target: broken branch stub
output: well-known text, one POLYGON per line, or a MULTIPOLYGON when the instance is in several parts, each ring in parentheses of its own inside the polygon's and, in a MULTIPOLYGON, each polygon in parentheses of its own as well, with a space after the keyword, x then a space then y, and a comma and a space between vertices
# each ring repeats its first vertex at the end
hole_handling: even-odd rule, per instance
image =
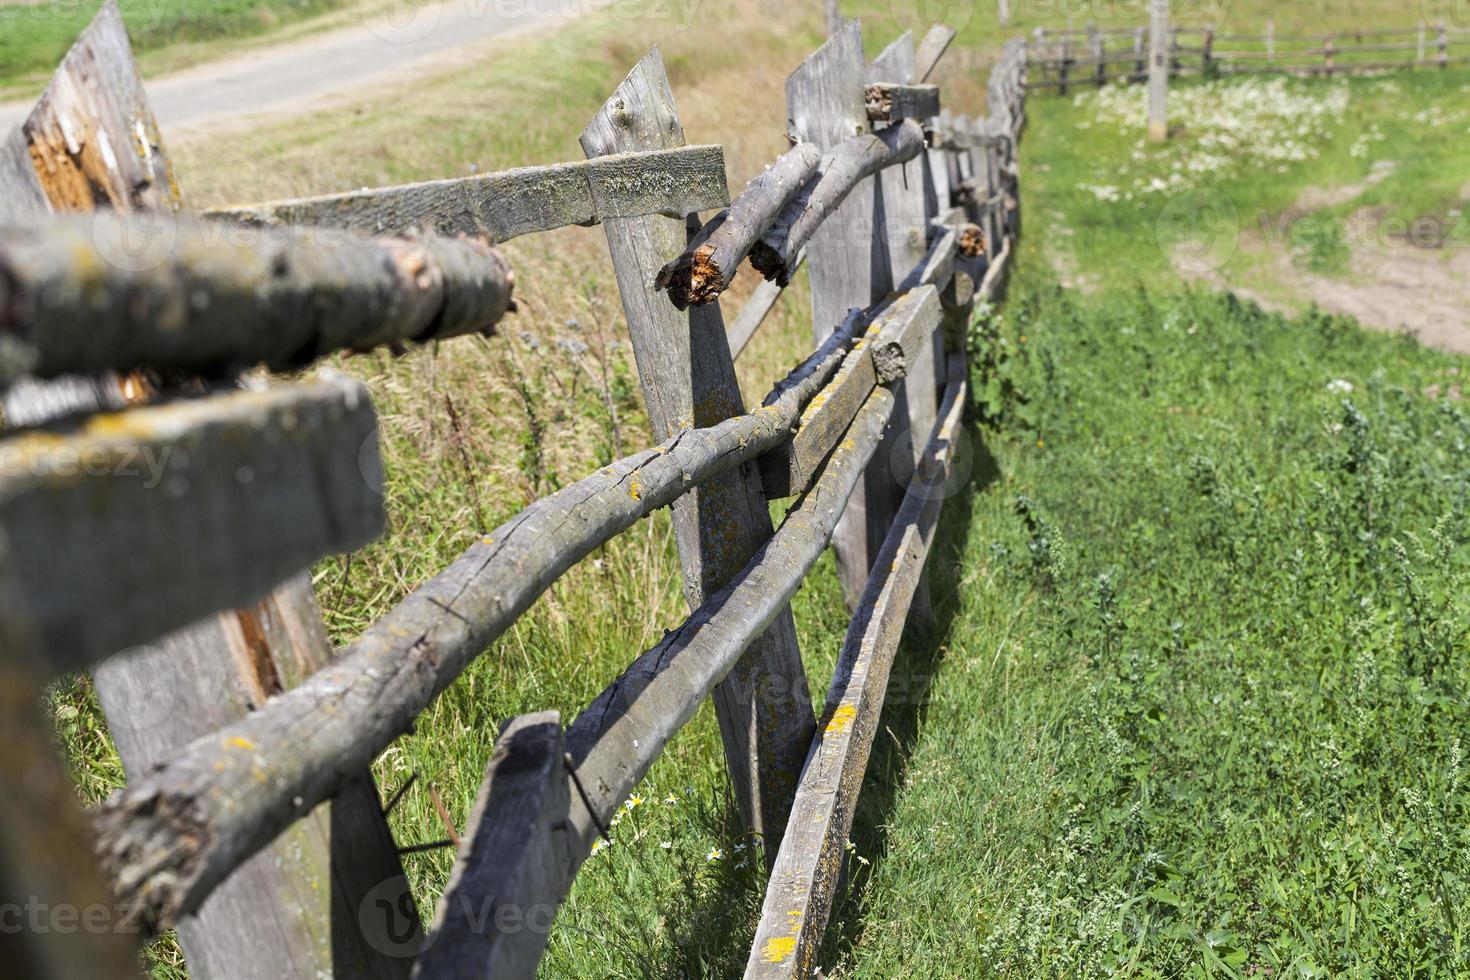
POLYGON ((787 204, 769 230, 750 251, 751 264, 765 277, 786 286, 794 269, 794 259, 825 219, 836 210, 861 181, 885 168, 915 158, 925 147, 923 128, 914 120, 905 120, 880 132, 853 137, 838 145, 824 157, 816 173, 798 195, 787 204))
POLYGON ((656 289, 667 291, 672 302, 680 309, 713 301, 730 285, 739 266, 759 237, 765 233, 788 202, 799 192, 821 161, 820 149, 809 143, 798 143, 751 181, 728 209, 707 223, 684 253, 661 269, 655 281, 656 289))

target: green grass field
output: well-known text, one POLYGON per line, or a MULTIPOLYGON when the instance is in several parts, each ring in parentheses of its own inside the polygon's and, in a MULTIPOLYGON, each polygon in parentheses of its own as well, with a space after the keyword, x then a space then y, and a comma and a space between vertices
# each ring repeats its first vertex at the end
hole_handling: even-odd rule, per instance
MULTIPOLYGON (((1095 188, 1165 180, 1232 126, 1199 127, 1137 161, 1124 95, 1032 99, 1023 163, 1026 233, 1010 300, 976 323, 970 490, 949 500, 932 570, 940 617, 935 633, 909 636, 895 675, 853 835, 852 874, 823 958, 827 977, 1381 977, 1469 975, 1470 804, 1459 741, 1470 719, 1465 517, 1470 416, 1463 402, 1431 398, 1470 363, 1318 314, 1287 320, 1225 297, 1184 291, 1170 258, 1179 244, 1219 244, 1211 202, 1228 196, 1239 228, 1290 210, 1306 187, 1360 183, 1380 158, 1400 161, 1390 176, 1336 207, 1447 214, 1470 154, 1461 73, 1423 73, 1386 79, 1285 85, 1281 105, 1322 115, 1300 139, 1308 157, 1263 164, 1247 151, 1131 208, 1095 188), (1446 116, 1439 127, 1413 120, 1436 105, 1446 116), (1059 292, 1058 269, 1088 288, 1059 292)), ((646 423, 601 231, 573 229, 512 243, 521 311, 498 337, 337 363, 370 384, 383 424, 390 534, 369 548, 313 571, 334 639, 345 641, 524 503, 646 443, 646 423)), ((690 141, 725 142, 736 186, 784 145, 783 77, 819 39, 816 9, 784 17, 753 2, 679 30, 672 21, 590 19, 558 34, 497 47, 484 62, 377 102, 174 146, 182 186, 196 206, 579 158, 575 134, 649 42, 661 42, 690 141)), ((762 897, 758 865, 733 816, 712 712, 706 707, 672 744, 560 910, 543 977, 720 977, 740 975, 762 897)), ((669 525, 664 515, 632 530, 573 571, 450 689, 375 767, 385 794, 419 774, 392 821, 403 845, 445 836, 425 787, 435 785, 462 827, 500 723, 518 712, 557 707, 569 718, 685 613, 669 525)), ((122 778, 84 680, 55 690, 52 705, 85 797, 96 800, 122 778)), ((847 622, 829 557, 794 604, 808 672, 820 697, 847 622)), ((808 346, 801 281, 738 365, 748 400, 756 400, 808 346)), ((1229 16, 1301 24, 1418 18, 1419 3, 1239 3, 1229 16)), ((945 69, 947 103, 974 112, 999 30, 976 15, 945 69)), ((452 855, 440 850, 406 858, 425 915, 445 883, 452 855)), ((900 30, 903 7, 865 13, 870 54, 900 30)), ((148 953, 155 977, 184 976, 177 948, 164 940, 148 953)), ((1225 273, 1267 290, 1271 270, 1233 254, 1225 273)), ((1299 261, 1333 269, 1334 248, 1306 240, 1299 261)), ((1057 22, 1031 4, 1022 21, 1057 22)))

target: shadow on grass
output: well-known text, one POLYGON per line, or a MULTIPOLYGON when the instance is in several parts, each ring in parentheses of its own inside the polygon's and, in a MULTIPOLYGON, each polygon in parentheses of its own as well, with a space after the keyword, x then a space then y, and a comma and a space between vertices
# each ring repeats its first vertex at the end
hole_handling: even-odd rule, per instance
MULTIPOLYGON (((852 834, 857 850, 876 865, 887 851, 883 827, 891 818, 898 787, 902 785, 911 752, 922 730, 931 681, 942 664, 942 652, 954 628, 963 549, 968 535, 975 497, 999 481, 1000 469, 976 426, 968 425, 969 444, 973 449, 970 486, 947 500, 928 563, 929 586, 933 601, 934 620, 926 625, 911 620, 894 664, 881 720, 863 784, 852 834)), ((651 957, 649 977, 739 977, 744 971, 764 895, 765 878, 756 859, 743 872, 726 865, 711 886, 698 891, 691 885, 665 919, 668 931, 661 941, 663 956, 651 957)), ((856 888, 844 884, 838 894, 820 962, 828 963, 853 944, 864 925, 861 917, 868 874, 856 888)), ((727 796, 724 806, 706 806, 695 821, 711 839, 731 839, 741 825, 732 799, 727 796)), ((818 697, 818 712, 830 677, 811 677, 811 684, 818 697)))

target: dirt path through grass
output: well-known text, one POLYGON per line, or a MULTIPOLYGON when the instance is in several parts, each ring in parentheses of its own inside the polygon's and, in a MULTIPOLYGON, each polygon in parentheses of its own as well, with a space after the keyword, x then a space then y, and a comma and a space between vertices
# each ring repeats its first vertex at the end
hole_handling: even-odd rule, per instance
MULTIPOLYGON (((258 123, 262 116, 280 117, 319 109, 345 97, 362 98, 365 88, 402 86, 429 72, 437 72, 473 61, 480 43, 554 25, 603 5, 599 0, 580 5, 567 3, 491 3, 486 0, 455 0, 419 6, 372 4, 351 26, 287 43, 262 47, 148 81, 147 89, 161 127, 170 135, 202 129, 258 123)), ((24 120, 34 100, 22 100, 0 104, 0 133, 24 120)))

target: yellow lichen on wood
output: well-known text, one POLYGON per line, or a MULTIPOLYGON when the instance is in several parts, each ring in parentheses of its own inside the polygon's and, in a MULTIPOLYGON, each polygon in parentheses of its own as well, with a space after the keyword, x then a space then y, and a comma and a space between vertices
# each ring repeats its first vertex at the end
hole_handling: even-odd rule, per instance
POLYGON ((856 710, 853 706, 844 704, 838 707, 834 712, 825 730, 827 734, 844 734, 850 731, 856 715, 856 710))

